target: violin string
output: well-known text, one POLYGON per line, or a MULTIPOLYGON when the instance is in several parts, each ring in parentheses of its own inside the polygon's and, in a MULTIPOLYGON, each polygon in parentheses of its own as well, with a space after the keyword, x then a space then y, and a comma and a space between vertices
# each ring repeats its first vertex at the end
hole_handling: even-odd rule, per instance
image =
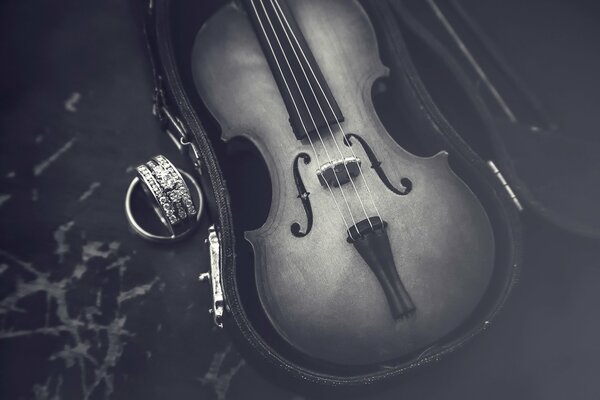
MULTIPOLYGON (((270 0, 271 2, 276 4, 277 9, 276 11, 277 15, 281 14, 286 25, 293 37, 295 42, 308 66, 321 92, 327 103, 330 110, 335 117, 336 122, 344 138, 346 137, 346 135, 329 100, 310 63, 297 38, 279 4, 278 0, 270 0)), ((373 206, 381 222, 383 221, 378 209, 372 192, 370 189, 360 163, 358 163, 359 172, 363 180, 373 206)), ((356 158, 356 155, 352 147, 353 146, 348 146, 354 158, 356 158)), ((291 48, 294 48, 293 43, 291 48)))
MULTIPOLYGON (((334 164, 330 154, 328 151, 323 139, 318 130, 317 125, 302 91, 298 81, 289 61, 270 17, 262 0, 259 1, 265 14, 267 21, 270 26, 274 36, 277 42, 296 85, 311 121, 315 127, 315 130, 324 149, 329 162, 333 166, 334 164)), ((343 198, 350 215, 350 217, 354 225, 357 225, 351 208, 341 184, 337 175, 334 170, 334 175, 343 198)), ((307 138, 309 134, 305 127, 307 138)), ((327 183, 327 179, 322 179, 327 183)), ((330 187, 329 183, 327 187, 330 187)))
MULTIPOLYGON (((283 22, 277 8, 273 2, 273 0, 270 0, 271 5, 276 15, 278 20, 284 31, 286 37, 301 68, 303 74, 321 113, 336 147, 341 157, 347 175, 360 204, 366 219, 373 230, 373 225, 369 217, 362 199, 351 176, 347 165, 344 158, 344 155, 336 139, 330 124, 327 123, 327 117, 317 95, 304 66, 299 56, 283 22)), ((334 175, 338 178, 334 167, 332 166, 334 175)), ((314 75, 314 79, 319 83, 317 77, 314 75)), ((326 95, 323 90, 323 96, 327 99, 326 95)), ((337 117, 333 111, 334 116, 337 122, 337 117)), ((306 60, 307 64, 311 64, 306 60)))
MULTIPOLYGON (((297 113, 304 131, 309 141, 315 156, 315 160, 318 165, 320 165, 319 157, 313 142, 303 121, 299 109, 282 69, 270 40, 268 37, 260 16, 253 0, 250 1, 253 8, 262 31, 275 60, 278 69, 289 94, 296 112, 297 113)), ((326 185, 329 191, 337 209, 351 238, 354 239, 348 223, 332 189, 327 181, 325 180, 326 185)))

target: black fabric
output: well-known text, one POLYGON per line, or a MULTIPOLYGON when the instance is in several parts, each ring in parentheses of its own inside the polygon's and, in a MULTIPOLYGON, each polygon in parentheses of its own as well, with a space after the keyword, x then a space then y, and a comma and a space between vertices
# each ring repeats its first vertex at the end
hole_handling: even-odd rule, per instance
POLYGON ((478 152, 496 163, 527 209, 565 229, 587 236, 600 237, 600 210, 594 205, 600 203, 600 191, 595 183, 600 177, 600 158, 596 154, 599 141, 594 129, 599 123, 597 110, 600 105, 599 79, 597 73, 600 62, 596 39, 600 34, 597 23, 598 7, 586 1, 512 1, 502 2, 455 0, 449 2, 393 0, 395 11, 420 75, 436 103, 450 122, 478 152))

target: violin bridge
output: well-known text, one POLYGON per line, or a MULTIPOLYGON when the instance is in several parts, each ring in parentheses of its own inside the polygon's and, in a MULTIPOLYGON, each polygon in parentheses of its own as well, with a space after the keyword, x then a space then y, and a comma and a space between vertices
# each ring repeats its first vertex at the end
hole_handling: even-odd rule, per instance
POLYGON ((346 157, 340 160, 332 161, 323 164, 317 171, 318 179, 322 186, 337 187, 346 184, 352 179, 359 175, 361 162, 359 158, 355 157, 346 157))

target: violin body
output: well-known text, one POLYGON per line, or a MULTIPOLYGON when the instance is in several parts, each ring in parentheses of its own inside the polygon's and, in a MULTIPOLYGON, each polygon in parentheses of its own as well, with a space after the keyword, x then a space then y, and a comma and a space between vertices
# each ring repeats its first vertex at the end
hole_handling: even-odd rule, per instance
MULTIPOLYGON (((222 128, 222 138, 227 141, 240 135, 252 141, 268 166, 272 187, 272 198, 269 216, 259 229, 245 233, 254 251, 256 285, 263 309, 277 332, 292 346, 312 358, 343 365, 364 365, 380 363, 426 350, 461 325, 479 304, 488 286, 494 265, 494 235, 486 212, 473 192, 449 167, 445 151, 428 158, 415 156, 398 145, 384 128, 372 104, 372 85, 389 71, 380 61, 375 34, 368 17, 357 1, 286 0, 286 7, 304 41, 336 105, 326 102, 334 117, 333 107, 343 111, 343 118, 298 137, 291 128, 289 103, 284 102, 282 83, 274 77, 275 65, 265 56, 268 46, 258 38, 247 8, 232 2, 221 9, 200 29, 193 47, 192 72, 200 96, 222 128)), ((261 22, 264 30, 278 20, 282 24, 280 40, 289 40, 292 54, 302 57, 300 46, 294 51, 294 37, 285 28, 282 8, 269 0, 256 0, 249 3, 257 7, 273 7, 261 22)), ((317 84, 303 95, 315 95, 317 84)), ((286 62, 280 57, 280 68, 286 62)))

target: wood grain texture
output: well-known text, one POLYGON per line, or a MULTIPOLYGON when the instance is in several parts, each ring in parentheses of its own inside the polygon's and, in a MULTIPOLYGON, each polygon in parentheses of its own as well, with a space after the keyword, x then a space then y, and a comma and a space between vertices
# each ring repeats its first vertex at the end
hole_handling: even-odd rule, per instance
MULTIPOLYGON (((255 252, 256 282, 261 302, 272 324, 289 343, 310 356, 335 363, 358 365, 379 363, 427 348, 459 326, 476 306, 485 292, 493 270, 494 242, 492 230, 484 209, 471 191, 450 169, 444 152, 430 158, 417 157, 403 150, 386 132, 372 105, 371 90, 374 81, 388 72, 379 59, 376 38, 367 16, 355 1, 293 0, 288 3, 346 119, 343 123, 344 130, 364 137, 380 159, 390 180, 397 185, 402 177, 410 177, 414 187, 408 196, 398 196, 387 189, 368 165, 366 155, 358 145, 352 147, 363 163, 363 171, 378 210, 386 222, 398 272, 418 310, 412 318, 397 321, 392 318, 382 290, 374 275, 346 238, 346 229, 330 193, 319 184, 315 171, 328 157, 318 142, 316 158, 309 144, 296 140, 291 130, 287 112, 266 60, 244 12, 233 4, 224 7, 199 31, 193 49, 192 66, 195 83, 204 102, 221 125, 224 141, 242 135, 256 144, 268 167, 273 188, 270 214, 262 227, 246 234, 255 252), (310 196, 314 215, 313 229, 305 238, 295 238, 289 230, 293 222, 304 224, 306 218, 297 194, 292 173, 292 161, 301 151, 311 154, 312 162, 299 168, 310 196)), ((375 208, 362 179, 355 179, 358 196, 350 185, 343 188, 356 223, 365 218, 359 198, 363 200, 368 216, 376 216, 375 208)), ((322 137, 331 158, 342 158, 331 136, 327 131, 322 137)), ((342 153, 346 156, 350 153, 341 142, 341 132, 333 129, 342 153)), ((339 205, 345 208, 340 189, 334 189, 339 205)), ((352 218, 347 209, 343 214, 350 223, 352 218)))

